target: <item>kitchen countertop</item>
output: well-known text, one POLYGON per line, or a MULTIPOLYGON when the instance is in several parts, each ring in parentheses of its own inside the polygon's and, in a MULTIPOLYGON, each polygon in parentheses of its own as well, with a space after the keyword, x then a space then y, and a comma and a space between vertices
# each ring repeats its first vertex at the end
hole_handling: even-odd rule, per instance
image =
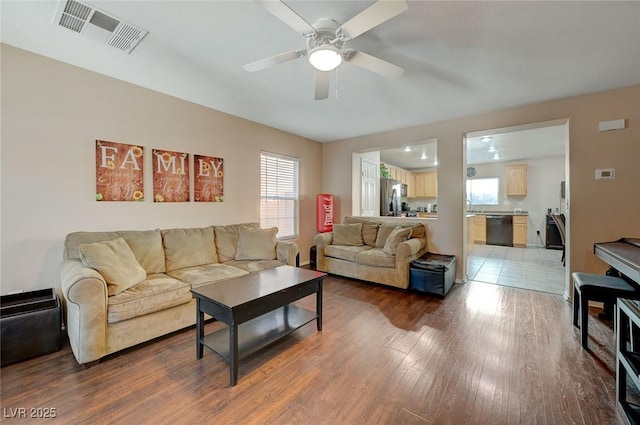
POLYGON ((513 211, 484 211, 472 210, 468 212, 468 214, 483 215, 519 215, 527 216, 529 215, 528 211, 515 212, 513 211))

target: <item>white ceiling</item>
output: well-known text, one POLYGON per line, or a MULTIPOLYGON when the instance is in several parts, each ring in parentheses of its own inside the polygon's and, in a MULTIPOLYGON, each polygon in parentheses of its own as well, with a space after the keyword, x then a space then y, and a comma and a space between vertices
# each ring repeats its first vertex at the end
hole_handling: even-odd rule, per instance
MULTIPOLYGON (((374 133, 640 83, 640 2, 490 1, 458 2, 409 1, 409 10, 358 37, 350 43, 352 47, 406 68, 403 77, 391 81, 348 63, 339 66, 328 100, 315 101, 312 66, 303 58, 252 73, 244 71, 242 65, 276 54, 307 47, 304 38, 253 1, 92 1, 88 3, 120 19, 150 32, 130 55, 52 24, 58 1, 1 1, 1 42, 235 115, 322 142, 374 133)), ((333 18, 342 24, 375 2, 371 1, 341 1, 310 0, 285 2, 311 24, 322 18, 333 18)))

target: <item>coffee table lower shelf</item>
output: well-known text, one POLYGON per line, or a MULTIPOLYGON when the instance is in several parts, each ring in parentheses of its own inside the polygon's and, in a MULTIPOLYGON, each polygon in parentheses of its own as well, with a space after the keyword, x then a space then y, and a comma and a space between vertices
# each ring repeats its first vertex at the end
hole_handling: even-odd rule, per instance
MULTIPOLYGON (((318 318, 317 314, 312 311, 290 304, 238 325, 238 357, 242 358, 270 344, 318 318)), ((227 362, 231 362, 229 344, 229 328, 226 326, 221 329, 205 336, 202 340, 203 345, 223 357, 227 362)))

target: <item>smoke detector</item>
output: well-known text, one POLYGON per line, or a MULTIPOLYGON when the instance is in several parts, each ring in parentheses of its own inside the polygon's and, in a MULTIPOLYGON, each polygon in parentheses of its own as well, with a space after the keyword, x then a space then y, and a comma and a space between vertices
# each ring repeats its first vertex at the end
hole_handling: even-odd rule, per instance
POLYGON ((59 3, 54 20, 54 24, 127 53, 130 53, 149 32, 145 30, 127 23, 103 11, 97 9, 85 3, 75 0, 63 0, 59 3))

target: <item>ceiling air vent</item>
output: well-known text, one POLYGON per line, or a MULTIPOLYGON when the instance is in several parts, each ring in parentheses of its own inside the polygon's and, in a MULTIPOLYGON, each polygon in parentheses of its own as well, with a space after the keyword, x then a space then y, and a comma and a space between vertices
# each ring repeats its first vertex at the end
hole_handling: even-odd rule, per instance
POLYGON ((105 44, 127 53, 131 52, 144 37, 148 32, 142 29, 126 23, 115 17, 84 3, 74 0, 62 0, 59 5, 54 21, 55 24, 80 34, 86 37, 105 44))

